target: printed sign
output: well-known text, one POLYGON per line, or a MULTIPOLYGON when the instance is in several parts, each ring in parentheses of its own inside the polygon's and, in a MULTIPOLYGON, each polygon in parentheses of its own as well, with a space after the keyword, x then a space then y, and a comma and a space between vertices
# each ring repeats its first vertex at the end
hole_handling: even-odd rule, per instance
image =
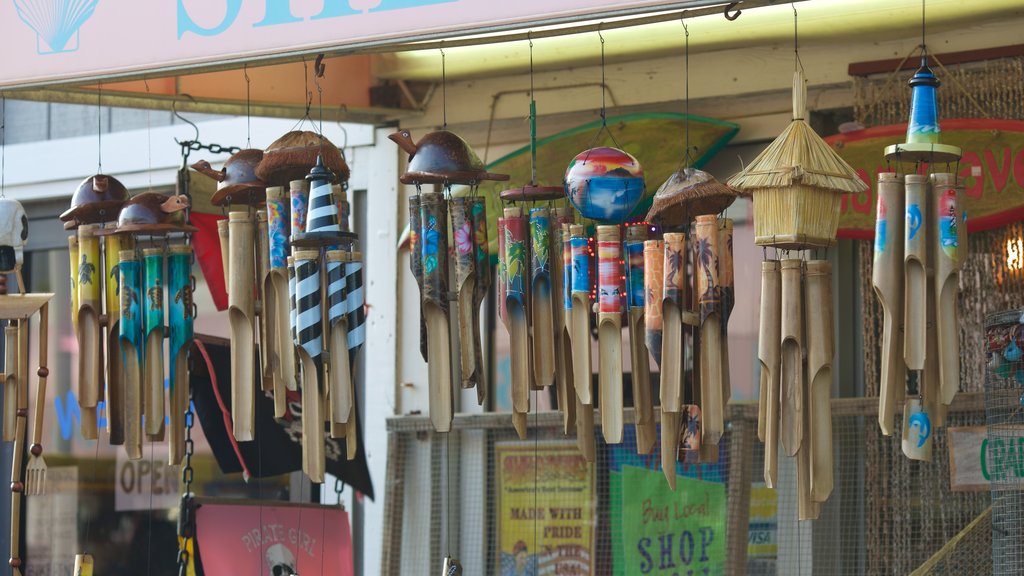
POLYGON ((992 481, 1007 487, 1015 484, 1024 489, 1024 428, 1009 430, 1001 430, 991 436, 985 426, 951 428, 947 429, 950 467, 950 486, 952 491, 990 491, 992 481))
POLYGON ((513 28, 574 16, 598 18, 606 12, 650 9, 666 2, 657 0, 524 0, 497 3, 490 0, 184 0, 153 2, 130 0, 11 0, 0 2, 0 22, 4 23, 0 46, 6 62, 0 70, 0 87, 145 70, 171 70, 238 58, 288 54, 388 40, 396 41, 482 28, 513 28))
POLYGON ((762 558, 777 558, 777 517, 778 501, 777 492, 761 482, 752 484, 751 488, 747 554, 749 559, 762 558))
POLYGON ((669 489, 661 473, 628 466, 623 468, 623 506, 622 527, 624 562, 627 574, 646 574, 670 576, 685 574, 702 575, 723 573, 725 550, 725 485, 682 477, 677 479, 676 491, 669 489))
POLYGON ((584 459, 573 442, 500 442, 495 445, 498 486, 498 508, 499 514, 498 537, 500 548, 496 573, 502 576, 539 576, 543 574, 590 575, 594 573, 594 537, 595 515, 593 466, 584 459))
POLYGON ((179 469, 168 465, 168 451, 166 443, 144 450, 144 458, 137 460, 129 460, 122 449, 117 451, 117 458, 115 484, 115 510, 119 512, 135 510, 167 509, 178 507, 180 502, 179 480, 180 474, 179 469))
MULTIPOLYGON (((956 171, 964 187, 964 199, 969 232, 999 227, 1024 217, 1024 122, 1009 120, 951 119, 942 121, 942 143, 961 147, 964 155, 959 163, 948 167, 948 172, 956 171)), ((884 159, 883 151, 886 146, 903 142, 906 138, 906 124, 875 127, 826 138, 843 159, 847 161, 871 187, 864 193, 842 196, 839 237, 871 239, 875 233, 877 196, 877 173, 893 170, 884 159)), ((929 171, 947 171, 946 166, 936 166, 929 171)))
POLYGON ((347 512, 338 506, 326 507, 311 505, 269 506, 222 504, 203 504, 196 513, 196 533, 198 541, 198 552, 204 574, 247 574, 273 576, 300 574, 304 576, 353 576, 353 564, 351 534, 347 512))

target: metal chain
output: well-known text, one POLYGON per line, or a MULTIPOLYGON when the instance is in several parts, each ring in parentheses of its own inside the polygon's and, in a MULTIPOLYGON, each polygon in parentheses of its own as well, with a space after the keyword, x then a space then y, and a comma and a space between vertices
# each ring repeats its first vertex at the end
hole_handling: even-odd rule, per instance
MULTIPOLYGON (((181 501, 178 531, 181 541, 177 559, 179 568, 178 576, 188 576, 188 569, 191 556, 188 548, 195 535, 195 521, 194 516, 195 508, 194 495, 191 490, 194 477, 194 470, 192 466, 192 457, 194 453, 194 442, 192 437, 195 415, 193 408, 194 392, 190 385, 188 402, 185 414, 185 439, 184 462, 181 479, 183 489, 181 501)), ((193 301, 193 309, 185 312, 195 318, 197 310, 193 301)), ((190 285, 194 291, 196 281, 195 276, 190 274, 190 285)), ((194 265, 196 255, 192 251, 190 264, 194 265)))

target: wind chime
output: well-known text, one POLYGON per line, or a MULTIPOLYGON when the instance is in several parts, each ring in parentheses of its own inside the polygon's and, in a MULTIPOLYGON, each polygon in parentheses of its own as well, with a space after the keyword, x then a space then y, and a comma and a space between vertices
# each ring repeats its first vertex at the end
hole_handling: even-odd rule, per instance
POLYGON ((892 435, 896 404, 904 400, 901 447, 908 459, 931 461, 933 430, 944 425, 947 409, 958 390, 960 366, 959 273, 967 254, 966 220, 963 201, 963 186, 949 166, 959 161, 962 153, 959 147, 941 143, 936 94, 939 82, 929 67, 922 22, 921 65, 909 82, 913 94, 906 142, 885 147, 885 159, 896 164, 897 171, 879 173, 873 274, 872 281, 883 312, 883 320, 879 424, 884 434, 892 435), (922 173, 922 168, 945 164, 948 172, 922 173), (914 164, 914 172, 902 174, 898 171, 903 163, 914 164))
POLYGON ((806 83, 796 44, 796 12, 794 8, 794 39, 796 56, 793 92, 793 120, 786 130, 742 171, 728 180, 729 185, 754 198, 755 244, 782 250, 783 258, 762 263, 762 295, 758 354, 761 372, 761 386, 758 432, 765 445, 765 483, 770 487, 776 487, 779 441, 785 454, 797 458, 798 517, 802 520, 817 518, 821 507, 833 490, 833 470, 831 408, 833 342, 831 268, 829 260, 809 259, 801 251, 830 247, 836 241, 841 195, 863 192, 868 188, 851 167, 815 133, 806 120, 806 83))
POLYGON ((727 328, 734 302, 732 250, 732 220, 717 216, 734 202, 737 193, 708 174, 692 166, 688 112, 689 32, 685 21, 685 97, 686 119, 683 164, 656 192, 647 220, 660 226, 664 232, 660 240, 646 240, 643 250, 645 306, 644 323, 647 343, 661 369, 661 451, 662 469, 670 486, 675 490, 677 461, 716 462, 719 454, 718 444, 724 431, 724 408, 730 397, 729 363, 727 328))
MULTIPOLYGON (((45 494, 47 466, 42 456, 42 440, 46 398, 48 347, 48 306, 53 293, 28 293, 21 272, 23 264, 23 251, 28 235, 28 219, 20 202, 5 197, 3 190, 3 176, 0 172, 0 320, 4 325, 4 357, 0 381, 3 387, 4 408, 0 427, 3 442, 13 442, 13 452, 10 483, 10 548, 9 565, 14 576, 21 576, 22 561, 20 557, 21 507, 23 497, 45 494), (35 372, 37 379, 32 432, 28 463, 23 466, 29 422, 29 387, 31 369, 29 365, 30 318, 38 313, 39 317, 37 345, 39 364, 35 372), (7 274, 14 274, 18 285, 18 294, 8 294, 7 274)), ((0 112, 0 156, 4 154, 5 136, 2 120, 5 116, 5 101, 0 112)))
POLYGON ((563 415, 563 429, 566 434, 576 425, 576 401, 571 389, 572 369, 566 353, 566 309, 559 300, 564 293, 563 255, 556 250, 561 246, 562 230, 572 224, 573 216, 570 208, 552 207, 551 202, 564 198, 562 186, 546 186, 538 184, 536 160, 537 150, 536 131, 537 109, 533 85, 533 41, 529 42, 530 56, 530 129, 531 175, 529 183, 519 188, 503 190, 500 199, 508 205, 498 220, 499 250, 499 314, 510 335, 511 387, 513 410, 513 425, 522 440, 527 436, 527 414, 530 410, 530 392, 543 390, 555 385, 558 405, 563 415), (517 203, 526 203, 528 207, 524 208, 517 203))

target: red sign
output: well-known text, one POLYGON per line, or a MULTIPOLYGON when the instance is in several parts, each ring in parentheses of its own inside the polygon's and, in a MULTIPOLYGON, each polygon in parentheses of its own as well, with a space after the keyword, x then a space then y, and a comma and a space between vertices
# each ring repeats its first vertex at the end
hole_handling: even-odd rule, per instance
MULTIPOLYGON (((965 189, 966 214, 969 232, 993 229, 1024 218, 1024 122, 1009 120, 954 119, 942 121, 942 142, 962 147, 963 157, 958 164, 920 167, 922 172, 956 172, 965 189)), ((887 163, 883 153, 884 147, 905 141, 906 124, 876 127, 825 138, 872 188, 862 194, 843 196, 841 208, 839 237, 871 240, 874 236, 877 174, 897 168, 887 163)))
POLYGON ((214 575, 241 574, 285 576, 295 573, 304 576, 353 576, 352 540, 347 512, 339 507, 327 507, 311 505, 265 506, 218 503, 200 505, 196 515, 196 534, 198 542, 198 553, 204 573, 214 575))

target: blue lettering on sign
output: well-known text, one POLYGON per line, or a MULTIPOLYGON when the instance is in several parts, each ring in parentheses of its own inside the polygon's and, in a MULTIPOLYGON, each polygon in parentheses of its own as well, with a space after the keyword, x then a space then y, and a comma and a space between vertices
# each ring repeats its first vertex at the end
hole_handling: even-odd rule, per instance
MULTIPOLYGON (((78 429, 81 421, 81 410, 76 396, 72 390, 68 390, 65 394, 63 399, 59 396, 54 397, 54 406, 60 433, 63 440, 69 441, 78 429)), ((106 409, 105 402, 99 402, 96 408, 97 412, 97 424, 99 428, 107 428, 106 409)), ((170 422, 169 414, 164 416, 165 425, 169 426, 170 422)), ((169 379, 165 379, 164 384, 165 391, 169 389, 169 379)), ((195 412, 195 404, 191 403, 192 412, 195 412)), ((143 416, 143 424, 145 421, 145 416, 143 416)))
MULTIPOLYGON (((226 0, 224 16, 217 26, 203 27, 195 22, 184 4, 184 0, 177 0, 177 35, 180 40, 188 32, 203 36, 218 36, 234 25, 242 7, 243 0, 226 0)), ((264 15, 262 19, 251 26, 256 27, 264 27, 303 22, 305 18, 294 14, 291 9, 291 0, 251 0, 264 2, 264 15)), ((321 11, 310 17, 311 21, 363 14, 364 10, 358 10, 352 7, 352 0, 323 0, 321 11)), ((379 12, 429 6, 454 2, 459 0, 379 0, 378 4, 365 10, 365 12, 379 12)))

